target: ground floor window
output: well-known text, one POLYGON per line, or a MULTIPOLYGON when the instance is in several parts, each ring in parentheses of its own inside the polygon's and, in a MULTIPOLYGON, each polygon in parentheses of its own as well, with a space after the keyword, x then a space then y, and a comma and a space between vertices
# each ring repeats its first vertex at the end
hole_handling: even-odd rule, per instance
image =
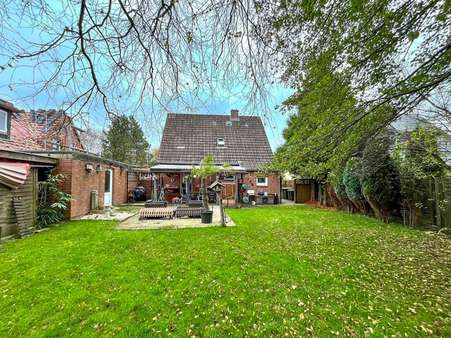
POLYGON ((257 186, 267 186, 268 184, 268 178, 266 177, 257 177, 257 186))

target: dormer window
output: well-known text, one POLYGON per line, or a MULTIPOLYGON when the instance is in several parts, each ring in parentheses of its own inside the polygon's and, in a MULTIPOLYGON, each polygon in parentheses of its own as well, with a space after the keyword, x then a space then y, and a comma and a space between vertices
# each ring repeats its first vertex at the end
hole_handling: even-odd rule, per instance
POLYGON ((51 143, 52 145, 52 150, 57 151, 59 151, 61 149, 60 142, 57 138, 53 138, 51 143))
POLYGON ((0 110, 0 137, 7 138, 8 138, 9 134, 9 131, 8 114, 6 111, 0 110))
POLYGON ((225 146, 225 142, 224 138, 217 138, 217 146, 225 146))

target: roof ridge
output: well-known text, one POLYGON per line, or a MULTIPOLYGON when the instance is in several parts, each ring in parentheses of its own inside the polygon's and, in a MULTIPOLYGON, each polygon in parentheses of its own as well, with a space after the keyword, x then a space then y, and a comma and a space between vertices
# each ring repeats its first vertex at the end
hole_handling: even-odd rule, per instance
MULTIPOLYGON (((177 116, 178 115, 200 116, 213 117, 230 117, 230 114, 226 113, 220 114, 222 113, 204 114, 200 113, 196 113, 176 112, 167 112, 168 116, 171 115, 177 116)), ((245 115, 239 114, 240 118, 244 117, 249 118, 249 117, 261 119, 261 117, 257 115, 245 115)))

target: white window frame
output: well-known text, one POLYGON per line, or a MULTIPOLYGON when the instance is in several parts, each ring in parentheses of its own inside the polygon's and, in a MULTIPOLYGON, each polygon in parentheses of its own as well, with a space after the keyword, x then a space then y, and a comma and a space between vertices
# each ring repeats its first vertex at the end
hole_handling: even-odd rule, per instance
POLYGON ((217 146, 225 146, 225 139, 220 137, 218 137, 216 141, 217 141, 217 146))
POLYGON ((256 185, 259 186, 268 186, 268 177, 258 177, 256 179, 256 185), (262 178, 265 180, 263 183, 259 183, 259 179, 263 179, 262 178))
POLYGON ((0 113, 3 113, 5 117, 4 116, 5 121, 4 119, 5 125, 5 129, 3 130, 0 129, 0 133, 3 134, 7 135, 8 133, 8 112, 4 111, 5 110, 0 110, 0 113))
POLYGON ((51 150, 56 151, 62 150, 61 149, 61 143, 59 139, 55 138, 54 137, 51 141, 51 150))

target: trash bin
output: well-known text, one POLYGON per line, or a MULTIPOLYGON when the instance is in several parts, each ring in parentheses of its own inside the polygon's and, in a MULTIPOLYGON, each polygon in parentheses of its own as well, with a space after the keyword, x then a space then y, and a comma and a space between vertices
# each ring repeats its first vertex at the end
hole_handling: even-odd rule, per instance
POLYGON ((267 203, 270 204, 274 204, 274 200, 275 198, 274 194, 268 194, 267 199, 267 203))
POLYGON ((212 219, 213 211, 209 210, 205 210, 201 212, 201 223, 208 224, 212 223, 212 219))

